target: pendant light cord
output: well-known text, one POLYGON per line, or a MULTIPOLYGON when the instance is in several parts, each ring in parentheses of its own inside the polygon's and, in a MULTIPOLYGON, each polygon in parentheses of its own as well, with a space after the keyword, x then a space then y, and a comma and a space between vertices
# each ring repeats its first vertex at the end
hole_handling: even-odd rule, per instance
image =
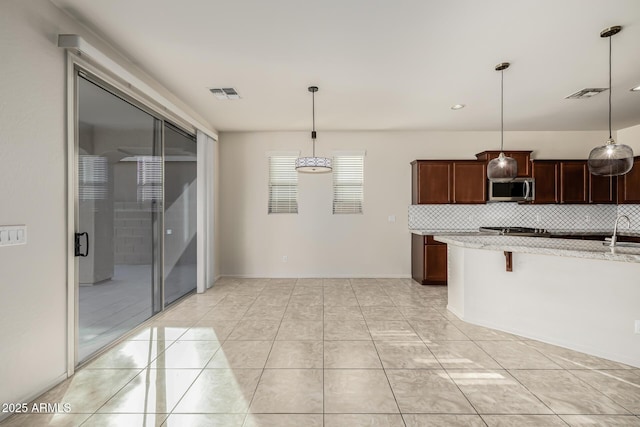
POLYGON ((314 159, 315 157, 315 143, 316 139, 315 122, 315 92, 312 92, 312 130, 313 154, 314 159))
POLYGON ((612 118, 611 120, 612 114, 612 73, 612 36, 609 36, 609 74, 609 119, 608 117, 609 123, 609 138, 612 139, 612 118))
POLYGON ((503 109, 504 99, 503 81, 504 79, 504 70, 501 70, 501 150, 500 150, 502 154, 503 150, 504 131, 504 127, 503 123, 504 123, 503 117, 503 113, 504 107, 503 109))

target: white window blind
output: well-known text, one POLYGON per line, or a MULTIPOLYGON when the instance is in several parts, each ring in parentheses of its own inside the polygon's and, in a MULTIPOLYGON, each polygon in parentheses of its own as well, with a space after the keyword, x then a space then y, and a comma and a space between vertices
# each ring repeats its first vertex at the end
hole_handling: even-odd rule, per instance
POLYGON ((158 201, 162 200, 163 192, 163 166, 161 157, 157 156, 137 156, 137 182, 138 186, 137 190, 139 202, 154 201, 152 200, 158 201))
POLYGON ((333 214, 342 214, 363 213, 363 208, 364 165, 364 155, 336 155, 333 159, 333 214))
POLYGON ((271 156, 269 159, 269 198, 268 213, 298 213, 297 193, 298 179, 298 173, 295 168, 295 161, 298 156, 271 156))
POLYGON ((78 158, 79 196, 80 200, 99 200, 106 199, 108 195, 107 185, 108 183, 108 163, 106 158, 101 156, 80 154, 78 158))

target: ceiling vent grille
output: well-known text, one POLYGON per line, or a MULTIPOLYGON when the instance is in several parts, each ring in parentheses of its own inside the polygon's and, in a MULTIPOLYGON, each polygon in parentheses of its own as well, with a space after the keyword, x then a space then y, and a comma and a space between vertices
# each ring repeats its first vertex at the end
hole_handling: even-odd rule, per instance
POLYGON ((238 93, 235 88, 209 88, 210 91, 217 99, 228 100, 240 99, 240 95, 238 93))
POLYGON ((598 94, 607 90, 607 88, 586 88, 576 92, 565 97, 565 99, 583 99, 592 97, 598 94))

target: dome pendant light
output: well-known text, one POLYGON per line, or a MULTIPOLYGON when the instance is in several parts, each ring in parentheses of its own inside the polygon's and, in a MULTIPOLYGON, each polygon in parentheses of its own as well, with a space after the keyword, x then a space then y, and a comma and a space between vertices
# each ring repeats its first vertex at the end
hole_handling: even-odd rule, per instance
POLYGON ((313 157, 300 157, 296 159, 295 164, 296 169, 298 172, 309 173, 326 173, 332 171, 332 161, 330 158, 320 157, 316 157, 315 152, 316 131, 315 128, 315 94, 318 90, 317 86, 312 86, 307 89, 312 93, 312 108, 313 126, 311 136, 313 143, 313 157))
POLYGON ((501 144, 499 157, 490 161, 487 166, 487 177, 490 181, 501 182, 507 182, 513 180, 517 175, 517 163, 515 159, 505 156, 503 151, 504 133, 504 119, 503 121, 504 103, 503 71, 509 67, 511 63, 506 62, 496 65, 495 70, 501 72, 501 144))
POLYGON ((612 90, 611 79, 611 37, 621 31, 622 26, 613 26, 602 31, 599 36, 609 38, 609 137, 604 145, 596 147, 590 152, 588 160, 588 166, 591 174, 595 175, 612 176, 623 175, 630 171, 633 166, 633 152, 630 146, 621 144, 617 144, 612 137, 611 110, 612 110, 611 103, 612 90))

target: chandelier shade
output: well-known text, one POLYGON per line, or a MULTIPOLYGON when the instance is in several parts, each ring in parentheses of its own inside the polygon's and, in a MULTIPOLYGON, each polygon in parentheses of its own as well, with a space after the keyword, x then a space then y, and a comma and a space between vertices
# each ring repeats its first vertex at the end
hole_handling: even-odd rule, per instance
POLYGON ((497 158, 491 160, 487 166, 487 176, 489 180, 497 182, 507 182, 513 180, 517 175, 517 162, 514 158, 506 156, 502 151, 497 158))
POLYGON ((314 173, 329 172, 332 170, 332 161, 330 158, 318 157, 300 157, 296 159, 295 165, 296 169, 300 172, 314 173))

